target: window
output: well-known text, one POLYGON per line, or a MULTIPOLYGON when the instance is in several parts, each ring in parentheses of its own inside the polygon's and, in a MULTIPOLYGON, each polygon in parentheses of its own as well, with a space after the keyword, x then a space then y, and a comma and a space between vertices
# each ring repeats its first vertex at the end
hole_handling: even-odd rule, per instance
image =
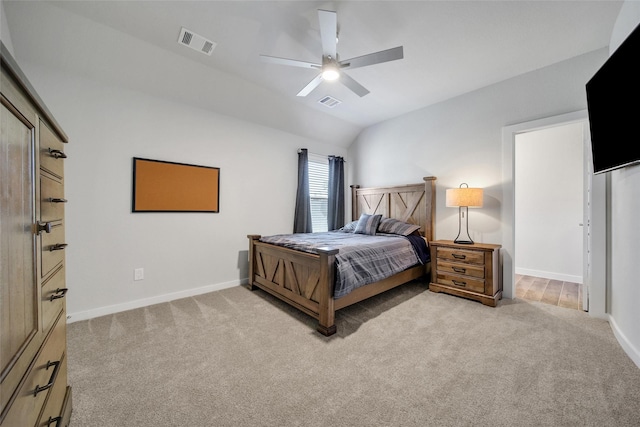
POLYGON ((327 157, 309 154, 308 159, 309 187, 312 222, 312 232, 324 232, 328 231, 327 218, 328 192, 328 161, 327 157))

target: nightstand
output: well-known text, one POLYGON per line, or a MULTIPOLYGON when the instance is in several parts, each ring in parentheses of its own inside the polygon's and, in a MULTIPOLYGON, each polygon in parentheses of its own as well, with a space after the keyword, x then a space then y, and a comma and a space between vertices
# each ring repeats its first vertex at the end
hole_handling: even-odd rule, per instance
POLYGON ((502 286, 499 253, 501 245, 480 243, 468 244, 457 244, 452 241, 443 240, 429 242, 431 258, 431 282, 428 288, 434 292, 442 292, 478 301, 486 305, 495 307, 498 300, 502 298, 502 286))

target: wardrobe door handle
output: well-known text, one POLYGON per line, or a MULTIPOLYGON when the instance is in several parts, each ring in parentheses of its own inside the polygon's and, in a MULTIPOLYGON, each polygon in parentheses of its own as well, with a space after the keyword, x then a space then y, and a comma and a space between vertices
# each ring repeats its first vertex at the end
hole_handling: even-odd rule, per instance
POLYGON ((41 392, 47 390, 52 387, 56 379, 60 366, 60 361, 56 361, 54 362, 48 361, 46 367, 47 371, 51 366, 55 366, 49 381, 46 385, 42 386, 36 385, 34 392, 34 397, 41 392))
POLYGON ((61 158, 63 159, 67 158, 67 156, 64 152, 60 150, 54 149, 49 148, 48 151, 53 158, 57 159, 61 158))
POLYGON ((68 288, 58 288, 53 293, 49 299, 51 300, 49 301, 53 301, 56 299, 64 298, 65 297, 67 292, 68 292, 68 288))
POLYGON ((49 418, 46 424, 46 426, 50 426, 51 424, 55 422, 55 427, 59 427, 59 423, 62 419, 62 417, 60 416, 54 418, 50 417, 49 418))
POLYGON ((62 250, 69 244, 63 243, 57 243, 51 246, 50 245, 49 251, 53 251, 62 250))
POLYGON ((37 225, 37 234, 40 235, 43 231, 47 233, 51 233, 52 229, 53 226, 51 222, 38 222, 37 225))
POLYGON ((49 198, 49 200, 48 201, 52 203, 67 203, 67 199, 61 198, 49 198))

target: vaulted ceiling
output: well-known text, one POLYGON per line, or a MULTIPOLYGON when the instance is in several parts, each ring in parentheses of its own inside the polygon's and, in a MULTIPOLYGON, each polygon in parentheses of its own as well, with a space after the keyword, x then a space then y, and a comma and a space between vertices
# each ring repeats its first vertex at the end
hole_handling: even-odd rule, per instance
POLYGON ((347 146, 362 129, 376 123, 608 45, 613 25, 622 4, 618 1, 210 1, 67 1, 27 2, 3 1, 17 58, 36 63, 44 61, 62 70, 72 66, 75 72, 148 91, 303 136, 347 146), (304 98, 295 95, 318 74, 315 70, 261 62, 260 54, 321 63, 322 52, 317 9, 337 11, 339 59, 346 59, 403 45, 404 59, 353 69, 348 74, 371 92, 363 97, 358 96, 339 83, 325 81, 304 98), (182 27, 217 44, 209 56, 177 42, 182 27), (327 95, 342 102, 331 109, 317 102, 327 95))

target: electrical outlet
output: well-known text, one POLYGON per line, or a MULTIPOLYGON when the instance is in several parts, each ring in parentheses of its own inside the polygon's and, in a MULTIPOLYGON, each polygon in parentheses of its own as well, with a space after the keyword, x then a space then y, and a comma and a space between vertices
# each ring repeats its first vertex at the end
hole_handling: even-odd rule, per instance
POLYGON ((134 281, 144 280, 144 269, 142 268, 136 268, 134 271, 134 281))

